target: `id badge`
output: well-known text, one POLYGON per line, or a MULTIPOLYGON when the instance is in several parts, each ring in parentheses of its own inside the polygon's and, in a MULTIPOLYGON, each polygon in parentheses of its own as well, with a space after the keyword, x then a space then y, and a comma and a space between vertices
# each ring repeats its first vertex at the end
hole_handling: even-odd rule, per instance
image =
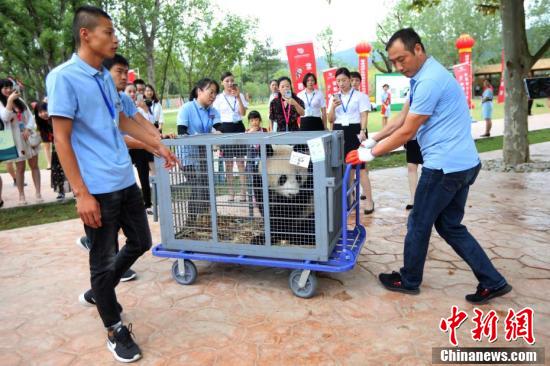
POLYGON ((349 126, 350 122, 348 117, 346 116, 344 116, 340 118, 338 122, 343 126, 349 126))
POLYGON ((233 122, 237 122, 242 120, 242 118, 240 114, 238 113, 234 113, 233 116, 233 122))
POLYGON ((312 108, 306 107, 305 112, 305 116, 312 116, 313 112, 312 108))

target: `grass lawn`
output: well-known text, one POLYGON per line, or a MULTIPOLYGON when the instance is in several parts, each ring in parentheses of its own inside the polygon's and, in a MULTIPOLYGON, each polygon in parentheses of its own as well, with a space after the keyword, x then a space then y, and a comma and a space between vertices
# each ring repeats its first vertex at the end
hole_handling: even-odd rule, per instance
POLYGON ((73 219, 78 217, 76 212, 74 200, 67 200, 66 202, 60 203, 49 203, 38 205, 34 205, 26 207, 17 207, 0 210, 0 230, 6 230, 33 225, 37 225, 68 220, 73 219))
MULTIPOLYGON (((5 230, 32 225, 36 225, 61 221, 72 219, 77 217, 73 199, 63 203, 54 203, 24 207, 19 207, 0 210, 0 231, 5 230)), ((386 168, 406 166, 405 151, 400 151, 380 157, 369 163, 369 168, 373 170, 386 168)), ((476 140, 476 145, 479 152, 484 152, 498 150, 502 149, 503 140, 502 136, 476 140)), ((528 136, 530 144, 534 144, 543 142, 550 141, 550 129, 544 129, 530 132, 528 136)))

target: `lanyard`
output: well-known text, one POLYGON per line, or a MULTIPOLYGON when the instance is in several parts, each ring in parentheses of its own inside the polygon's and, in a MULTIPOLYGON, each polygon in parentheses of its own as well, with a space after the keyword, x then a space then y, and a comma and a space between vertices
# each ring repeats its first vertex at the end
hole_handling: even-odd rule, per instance
POLYGON ((415 83, 416 85, 416 80, 415 80, 411 78, 410 81, 410 86, 409 101, 409 105, 412 106, 413 98, 413 90, 415 83))
MULTIPOLYGON (((350 96, 348 100, 346 105, 344 106, 343 102, 342 104, 342 108, 345 114, 346 112, 347 114, 347 109, 352 98, 354 93, 354 89, 352 87, 352 91, 350 96)), ((342 101, 342 95, 340 92, 340 98, 342 101)))
POLYGON ((101 86, 97 78, 94 76, 93 78, 96 82, 100 90, 104 101, 108 109, 112 119, 115 121, 115 111, 114 107, 110 102, 106 95, 104 90, 101 86))
POLYGON ((307 91, 306 90, 305 94, 309 109, 310 107, 311 109, 311 103, 313 100, 315 96, 315 90, 313 93, 311 98, 311 102, 309 99, 307 91))
POLYGON ((210 111, 208 108, 206 111, 208 113, 206 125, 204 122, 199 109, 198 108, 195 101, 192 101, 193 104, 197 113, 197 114, 202 126, 202 133, 208 133, 207 129, 208 127, 208 125, 211 119, 209 115, 210 111))
POLYGON ((234 102, 232 107, 231 105, 225 94, 225 93, 223 94, 224 98, 229 106, 234 113, 236 111, 236 107, 237 99, 235 96, 234 102))
POLYGON ((284 117, 286 124, 286 131, 288 131, 288 127, 290 118, 291 111, 291 107, 290 103, 286 103, 288 104, 288 112, 285 108, 283 102, 283 98, 281 98, 281 105, 283 112, 284 117))

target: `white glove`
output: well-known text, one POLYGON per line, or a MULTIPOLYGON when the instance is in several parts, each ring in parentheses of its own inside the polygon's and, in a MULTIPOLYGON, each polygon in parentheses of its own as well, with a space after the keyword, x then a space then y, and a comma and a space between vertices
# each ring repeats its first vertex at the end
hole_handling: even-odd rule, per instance
POLYGON ((369 137, 369 138, 361 143, 361 147, 369 149, 372 149, 375 145, 376 147, 377 141, 372 138, 373 137, 369 137))
POLYGON ((373 160, 374 160, 375 156, 372 153, 370 148, 359 147, 358 150, 358 157, 360 161, 365 162, 369 162, 373 160))

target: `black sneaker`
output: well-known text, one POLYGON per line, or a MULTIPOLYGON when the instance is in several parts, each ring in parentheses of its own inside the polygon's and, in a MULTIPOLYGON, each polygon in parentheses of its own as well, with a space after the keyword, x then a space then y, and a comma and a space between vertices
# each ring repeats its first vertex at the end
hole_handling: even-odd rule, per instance
POLYGON ((473 304, 483 304, 487 303, 490 299, 505 295, 510 292, 513 287, 508 284, 506 284, 497 289, 492 290, 481 288, 478 284, 477 290, 475 294, 469 294, 464 297, 469 302, 473 304))
POLYGON ((114 330, 112 336, 108 336, 107 347, 113 354, 115 359, 121 362, 128 363, 136 361, 142 357, 140 348, 134 341, 134 336, 132 332, 132 325, 131 323, 127 326, 121 326, 114 330))
POLYGON ((65 198, 65 194, 63 193, 59 193, 56 198, 56 200, 64 200, 65 198))
POLYGON ((137 275, 136 272, 131 269, 128 269, 123 275, 120 280, 121 282, 125 282, 130 281, 136 278, 137 275))
POLYGON ((403 293, 415 295, 420 293, 419 288, 407 288, 403 286, 400 273, 394 271, 390 274, 383 273, 379 274, 379 279, 383 286, 387 289, 391 291, 401 292, 403 293))
MULTIPOLYGON (((91 289, 90 289, 85 292, 79 295, 79 302, 83 305, 89 307, 97 306, 91 289)), ((117 302, 117 306, 120 314, 124 311, 120 303, 117 302)))
POLYGON ((91 245, 91 243, 87 236, 83 236, 76 239, 76 245, 81 248, 87 251, 90 251, 91 245))

